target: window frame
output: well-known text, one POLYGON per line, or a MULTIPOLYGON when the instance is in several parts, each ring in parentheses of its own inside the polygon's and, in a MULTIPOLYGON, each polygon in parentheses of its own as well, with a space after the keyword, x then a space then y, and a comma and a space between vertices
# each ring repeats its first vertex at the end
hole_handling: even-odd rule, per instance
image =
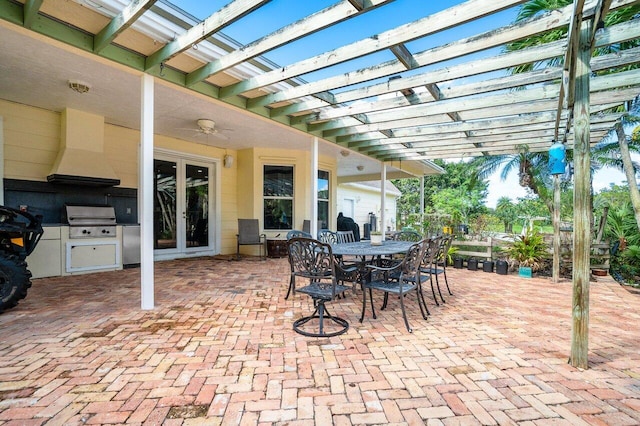
MULTIPOLYGON (((326 203, 326 211, 327 215, 326 220, 322 222, 327 230, 329 227, 329 219, 331 215, 330 207, 331 207, 330 201, 331 199, 331 172, 328 170, 322 170, 318 169, 318 171, 316 179, 318 183, 317 203, 318 221, 323 220, 320 216, 321 211, 320 206, 321 203, 326 203), (320 183, 321 178, 320 173, 326 173, 327 187, 326 192, 327 198, 321 198, 320 195, 321 192, 319 183, 320 183)), ((322 180, 326 180, 323 177, 322 180)))
POLYGON ((295 166, 286 164, 263 164, 262 173, 263 180, 262 187, 262 212, 264 228, 265 231, 272 231, 289 230, 293 229, 293 219, 295 216, 295 166), (291 195, 265 195, 267 180, 266 178, 267 174, 267 168, 282 169, 291 169, 291 195), (267 223, 267 204, 266 200, 280 200, 289 201, 291 204, 291 215, 288 219, 289 221, 288 227, 269 227, 270 224, 267 223))

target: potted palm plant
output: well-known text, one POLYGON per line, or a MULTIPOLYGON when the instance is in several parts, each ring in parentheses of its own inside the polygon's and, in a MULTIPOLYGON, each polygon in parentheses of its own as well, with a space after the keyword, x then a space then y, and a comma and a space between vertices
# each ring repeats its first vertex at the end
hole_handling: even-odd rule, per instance
POLYGON ((525 234, 517 238, 511 246, 507 250, 508 256, 519 265, 519 275, 525 277, 530 278, 533 273, 543 268, 549 255, 547 246, 541 234, 532 229, 527 229, 525 234))

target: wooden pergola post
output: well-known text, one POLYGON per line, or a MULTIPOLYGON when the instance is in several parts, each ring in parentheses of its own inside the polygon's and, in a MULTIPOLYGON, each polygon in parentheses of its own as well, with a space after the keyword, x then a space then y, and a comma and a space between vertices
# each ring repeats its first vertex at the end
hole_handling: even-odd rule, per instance
POLYGON ((591 183, 590 156, 590 112, 589 81, 591 70, 590 64, 591 52, 591 22, 584 21, 580 30, 579 42, 577 48, 575 66, 575 80, 574 129, 575 140, 574 147, 574 227, 573 250, 573 285, 571 355, 570 360, 571 366, 588 369, 589 288, 590 275, 591 217, 590 189, 591 183))
POLYGON ((560 222, 561 198, 560 179, 560 175, 554 173, 553 178, 554 185, 553 200, 554 205, 553 216, 553 225, 554 229, 553 248, 552 280, 554 284, 559 282, 560 268, 560 251, 561 247, 560 234, 560 222))

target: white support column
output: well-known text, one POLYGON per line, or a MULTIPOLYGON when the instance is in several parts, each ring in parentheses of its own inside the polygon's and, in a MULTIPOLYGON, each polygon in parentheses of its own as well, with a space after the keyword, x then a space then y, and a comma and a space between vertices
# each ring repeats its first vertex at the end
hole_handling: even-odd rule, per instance
POLYGON ((315 238, 318 232, 317 226, 318 218, 318 178, 318 138, 314 137, 311 149, 311 189, 312 193, 310 198, 311 202, 310 210, 311 212, 310 227, 311 235, 315 238))
POLYGON ((141 120, 139 166, 139 207, 141 259, 141 309, 146 310, 154 309, 154 290, 153 227, 154 223, 153 216, 154 185, 153 168, 154 104, 154 77, 144 73, 141 80, 141 120))
POLYGON ((386 206, 386 177, 387 171, 385 163, 382 163, 381 180, 381 209, 380 214, 382 238, 383 242, 386 238, 386 212, 385 214, 386 206))
POLYGON ((428 230, 424 228, 425 219, 424 215, 425 209, 424 185, 425 181, 424 180, 424 176, 420 176, 420 215, 422 234, 426 235, 428 230))
POLYGON ((3 118, 4 117, 0 116, 0 205, 4 205, 4 180, 3 182, 4 176, 4 141, 3 137, 4 133, 3 128, 3 118))

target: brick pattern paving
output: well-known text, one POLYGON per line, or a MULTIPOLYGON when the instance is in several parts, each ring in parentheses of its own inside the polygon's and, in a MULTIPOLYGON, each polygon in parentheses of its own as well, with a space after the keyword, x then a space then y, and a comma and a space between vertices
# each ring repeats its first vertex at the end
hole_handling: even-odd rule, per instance
POLYGON ((36 280, 27 298, 16 308, 0 316, 0 425, 162 424, 167 425, 378 425, 640 425, 640 298, 607 278, 591 284, 590 343, 590 369, 581 372, 567 364, 571 335, 571 282, 554 285, 546 278, 522 279, 518 276, 450 269, 450 280, 454 295, 438 308, 427 298, 432 316, 423 321, 413 297, 406 300, 414 333, 406 332, 397 301, 391 300, 387 309, 358 323, 361 305, 359 293, 330 304, 333 313, 350 320, 348 333, 328 339, 306 338, 292 331, 293 320, 313 310, 309 298, 299 293, 285 301, 288 279, 287 259, 229 261, 209 258, 156 262, 156 310, 139 310, 139 269, 36 280))

